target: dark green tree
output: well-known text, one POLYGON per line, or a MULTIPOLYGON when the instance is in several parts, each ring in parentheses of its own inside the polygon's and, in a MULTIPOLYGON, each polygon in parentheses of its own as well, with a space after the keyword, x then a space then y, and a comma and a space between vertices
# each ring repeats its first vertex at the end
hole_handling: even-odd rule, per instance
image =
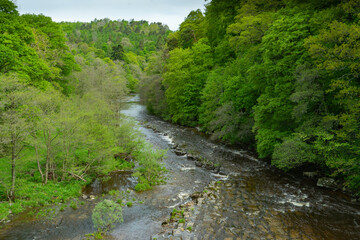
POLYGON ((120 44, 116 45, 118 46, 113 46, 112 49, 111 55, 111 59, 116 60, 125 60, 125 54, 123 46, 120 44))
POLYGON ((0 0, 0 13, 13 14, 18 15, 17 6, 12 2, 14 1, 8 0, 0 0))

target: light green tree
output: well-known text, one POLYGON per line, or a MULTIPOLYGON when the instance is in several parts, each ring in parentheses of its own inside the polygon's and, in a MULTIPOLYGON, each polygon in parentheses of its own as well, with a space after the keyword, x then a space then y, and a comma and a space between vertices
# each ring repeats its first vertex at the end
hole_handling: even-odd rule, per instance
POLYGON ((30 126, 26 118, 26 106, 30 100, 34 92, 23 83, 21 83, 17 75, 10 75, 8 76, 1 76, 0 81, 0 154, 6 158, 10 159, 11 169, 11 183, 8 192, 8 196, 10 200, 14 200, 15 198, 16 173, 17 161, 21 156, 22 151, 26 148, 27 144, 26 140, 30 132, 30 126))
POLYGON ((165 67, 166 69, 163 76, 164 78, 163 83, 166 88, 166 98, 169 108, 170 115, 172 120, 179 123, 192 126, 197 124, 199 114, 198 110, 201 100, 200 93, 204 86, 206 79, 213 64, 210 47, 206 43, 206 39, 202 39, 191 48, 193 49, 175 49, 170 52, 170 56, 165 67))

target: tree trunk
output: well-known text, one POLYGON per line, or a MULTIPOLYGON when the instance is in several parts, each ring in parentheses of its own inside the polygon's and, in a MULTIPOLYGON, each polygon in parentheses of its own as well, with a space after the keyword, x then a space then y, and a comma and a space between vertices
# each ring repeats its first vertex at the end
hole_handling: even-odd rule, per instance
POLYGON ((50 130, 48 130, 48 134, 47 135, 45 129, 44 132, 44 137, 46 140, 46 145, 47 151, 46 160, 45 175, 45 179, 44 184, 48 184, 47 183, 49 179, 49 175, 50 159, 50 130))
POLYGON ((42 182, 43 184, 44 182, 44 175, 41 169, 40 161, 39 156, 37 143, 36 142, 34 146, 35 148, 36 157, 39 173, 41 174, 42 182))
POLYGON ((9 195, 10 200, 14 200, 15 198, 15 191, 16 173, 16 149, 17 145, 16 138, 16 132, 12 134, 12 172, 11 177, 12 181, 9 195))
POLYGON ((63 143, 63 144, 65 152, 65 156, 63 162, 63 173, 61 181, 64 181, 67 174, 66 172, 66 168, 68 156, 68 151, 69 153, 68 147, 66 143, 66 141, 64 138, 63 143))

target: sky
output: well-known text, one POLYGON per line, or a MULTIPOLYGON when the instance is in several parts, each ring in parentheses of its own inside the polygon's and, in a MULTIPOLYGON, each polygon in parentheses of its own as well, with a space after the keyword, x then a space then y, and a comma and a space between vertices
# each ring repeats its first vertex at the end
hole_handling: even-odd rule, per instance
POLYGON ((90 22, 96 18, 99 19, 108 18, 112 20, 128 20, 132 19, 137 20, 146 20, 150 22, 160 22, 169 26, 171 30, 177 30, 190 11, 199 9, 204 10, 205 0, 60 0, 14 0, 18 7, 19 14, 24 14, 28 13, 35 14, 42 14, 51 17, 55 22, 68 21, 74 22, 75 21, 90 22))

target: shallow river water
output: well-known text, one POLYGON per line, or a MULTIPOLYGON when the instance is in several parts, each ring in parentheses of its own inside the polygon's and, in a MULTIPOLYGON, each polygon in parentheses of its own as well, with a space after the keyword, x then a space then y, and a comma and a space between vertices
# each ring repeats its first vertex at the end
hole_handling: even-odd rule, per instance
MULTIPOLYGON (((360 204, 353 202, 347 195, 331 190, 316 187, 312 179, 301 178, 281 173, 262 161, 258 160, 248 152, 223 145, 212 141, 195 129, 178 126, 161 120, 147 113, 145 107, 140 104, 139 97, 135 96, 128 100, 127 108, 122 111, 123 114, 134 118, 139 124, 139 129, 150 143, 157 149, 168 149, 164 162, 168 171, 166 184, 154 187, 153 190, 141 193, 131 191, 136 183, 130 172, 115 173, 108 182, 96 181, 83 191, 87 195, 98 196, 111 190, 119 190, 127 193, 127 197, 134 202, 133 207, 123 207, 124 222, 116 227, 107 238, 112 239, 148 239, 157 234, 163 232, 162 223, 167 219, 174 208, 189 201, 192 193, 199 192, 210 186, 215 186, 211 197, 205 198, 202 204, 196 205, 192 217, 192 229, 190 234, 169 235, 168 239, 289 239, 355 239, 360 239, 360 204), (195 161, 191 161, 186 153, 214 162, 217 167, 217 171, 195 166, 195 161), (184 153, 180 154, 173 146, 178 146, 184 153)), ((34 220, 24 214, 16 217, 9 223, 0 229, 0 239, 84 239, 85 234, 94 232, 91 219, 91 212, 98 200, 85 200, 76 211, 68 207, 50 220, 34 220)))

